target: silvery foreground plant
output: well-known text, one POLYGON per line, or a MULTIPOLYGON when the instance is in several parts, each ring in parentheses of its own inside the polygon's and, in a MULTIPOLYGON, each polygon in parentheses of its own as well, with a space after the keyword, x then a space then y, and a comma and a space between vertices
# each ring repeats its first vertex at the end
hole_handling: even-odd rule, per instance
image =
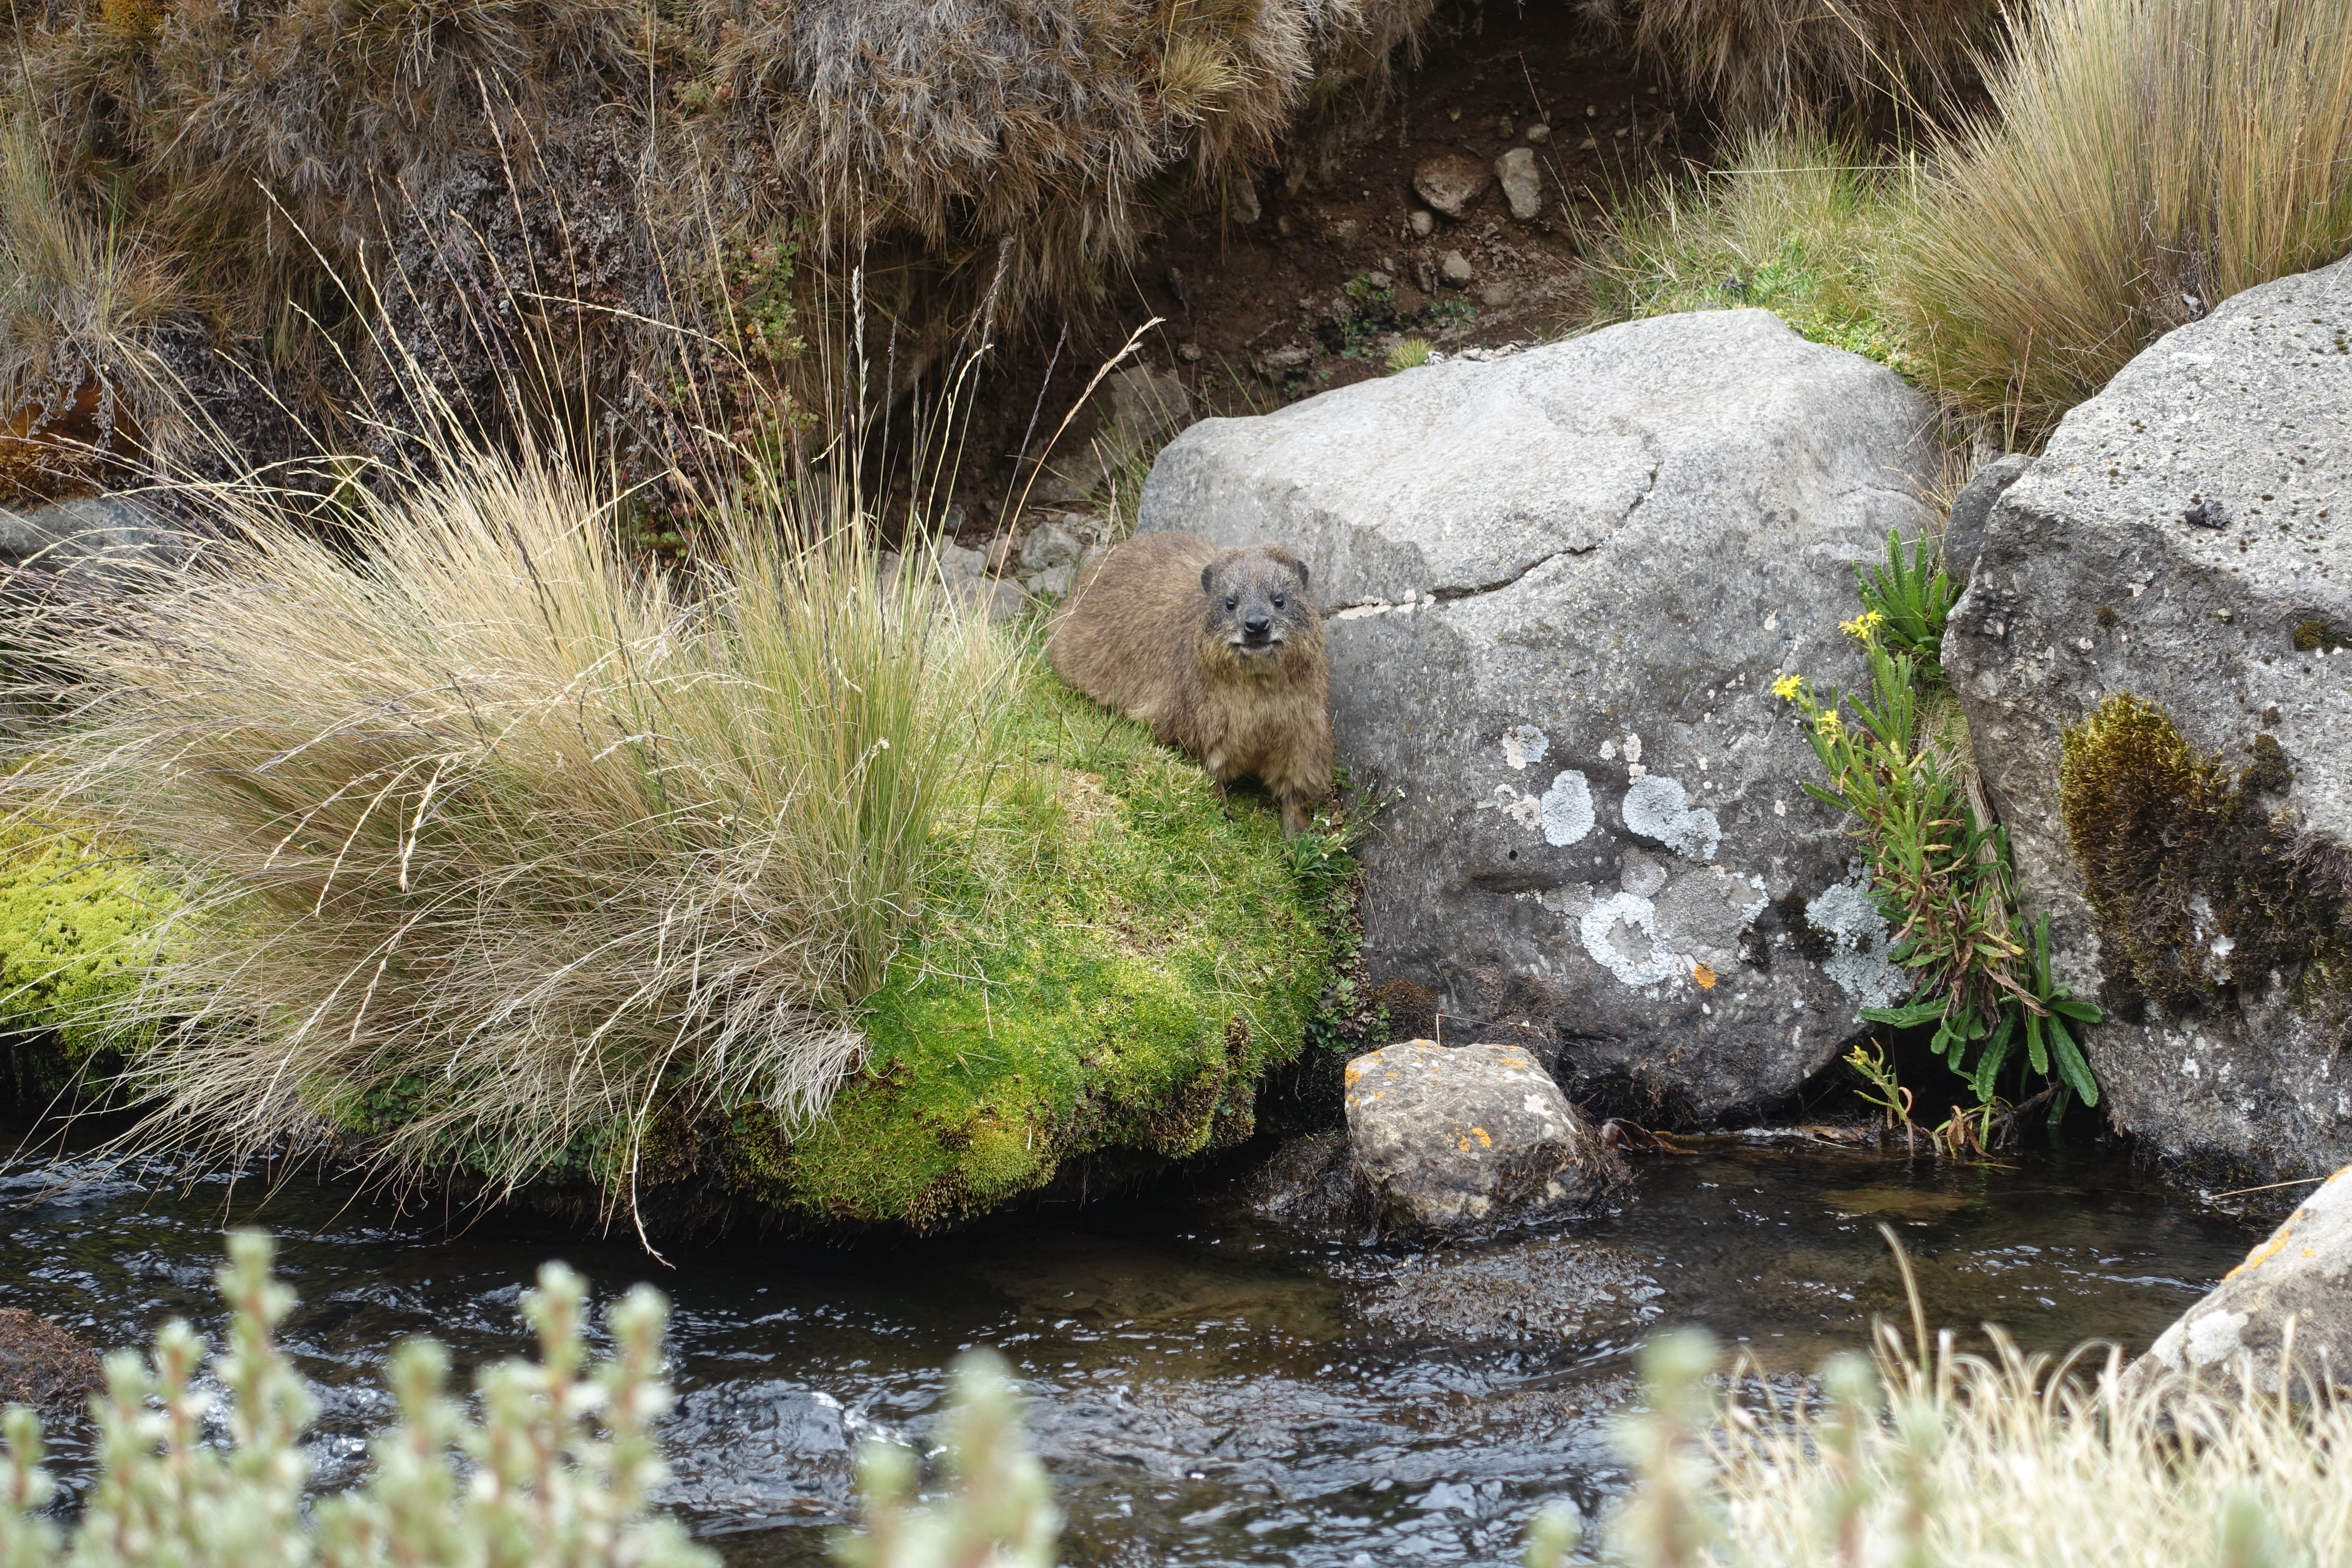
POLYGON ((299 1443, 313 1404, 272 1334, 294 1300, 271 1276, 272 1242, 259 1232, 235 1233, 218 1281, 233 1312, 227 1349, 212 1368, 227 1394, 225 1445, 206 1434, 217 1396, 195 1384, 206 1347, 193 1327, 175 1320, 160 1331, 151 1362, 125 1351, 108 1358, 109 1393, 95 1403, 100 1474, 81 1517, 68 1533, 37 1512, 55 1489, 42 1470, 39 1425, 29 1409, 9 1407, 0 1463, 0 1568, 133 1564, 145 1568, 716 1568, 716 1556, 688 1542, 676 1520, 644 1516, 645 1497, 664 1473, 653 1426, 670 1402, 658 1373, 667 1302, 640 1284, 610 1311, 614 1356, 583 1373, 583 1279, 559 1263, 545 1266, 523 1309, 540 1341, 540 1362, 505 1361, 480 1373, 481 1420, 469 1420, 445 1393, 449 1359, 433 1341, 411 1341, 394 1354, 390 1371, 402 1421, 373 1442, 373 1472, 361 1487, 301 1508, 309 1465, 299 1443))
POLYGON ((945 1468, 948 1495, 930 1508, 916 1504, 919 1463, 911 1451, 891 1444, 869 1443, 859 1456, 863 1531, 837 1541, 835 1554, 851 1568, 1050 1568, 1062 1521, 1042 1467, 1025 1444, 1010 1373, 999 1355, 984 1350, 967 1352, 957 1363, 946 1426, 945 1468))

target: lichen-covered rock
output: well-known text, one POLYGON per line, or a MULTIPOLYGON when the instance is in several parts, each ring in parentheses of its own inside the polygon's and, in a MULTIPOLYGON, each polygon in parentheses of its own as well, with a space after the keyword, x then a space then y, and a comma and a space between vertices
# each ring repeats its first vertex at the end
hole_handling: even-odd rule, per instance
POLYGON ((2311 1398, 2320 1385, 2352 1391, 2352 1167, 2338 1172, 2206 1296, 2173 1324, 2126 1373, 2126 1391, 2169 1372, 2193 1373, 2206 1391, 2233 1400, 2251 1385, 2261 1393, 2278 1394, 2284 1376, 2295 1398, 2311 1398))
POLYGON ((2318 1174, 2352 1161, 2352 1087, 2341 1052, 2352 1035, 2352 261, 2249 289, 2159 341, 2063 421, 2042 456, 1993 505, 1969 588, 1952 614, 1943 649, 1994 803, 2008 829, 2030 908, 2051 915, 2058 977, 2109 1008, 2088 1049, 2112 1117, 2161 1154, 2207 1161, 2231 1175, 2318 1174))
POLYGON ((1447 1232, 1487 1226, 1574 1205, 1604 1186, 1615 1163, 1582 1115, 1570 1106, 1534 1053, 1514 1047, 1477 1044, 1448 1048, 1425 1039, 1395 1044, 1351 1060, 1346 1070, 1346 1111, 1349 1151, 1387 1226, 1404 1233, 1447 1232))
POLYGON ((1838 622, 1855 614, 1854 563, 1883 558, 1889 528, 1912 535, 1932 520, 1916 494, 1931 468, 1926 402, 1882 365, 1802 340, 1767 311, 1739 310, 1644 320, 1488 363, 1453 363, 1335 391, 1258 418, 1202 420, 1162 452, 1141 499, 1141 528, 1192 530, 1223 544, 1276 540, 1300 554, 1325 606, 1340 761, 1388 799, 1369 863, 1365 952, 1373 978, 1428 985, 1457 1037, 1526 1039, 1544 1052, 1575 1099, 1650 1121, 1709 1120, 1792 1092, 1856 1031, 1858 1008, 1894 1001, 1904 985, 1841 818, 1804 793, 1819 764, 1772 682, 1785 672, 1853 688, 1867 673, 1838 622))

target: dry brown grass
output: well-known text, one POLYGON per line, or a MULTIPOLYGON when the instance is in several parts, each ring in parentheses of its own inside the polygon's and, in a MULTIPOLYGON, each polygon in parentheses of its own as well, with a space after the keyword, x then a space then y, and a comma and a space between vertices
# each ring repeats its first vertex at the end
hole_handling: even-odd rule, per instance
POLYGON ((178 309, 182 300, 169 271, 146 247, 60 198, 47 151, 22 120, 0 120, 0 504, 32 501, 89 487, 109 463, 137 449, 170 416, 164 374, 149 343, 153 330, 178 309))
POLYGON ((1807 118, 1820 120, 1848 105, 1891 98, 1904 110, 1928 111, 1976 79, 1974 55, 1997 37, 2002 8, 1998 0, 1581 0, 1586 16, 1632 34, 1639 48, 1676 74, 1687 91, 1711 103, 1737 125, 1758 130, 1807 118))
POLYGON ((752 237, 797 232, 826 268, 866 258, 870 300, 961 319, 984 296, 1000 310, 1084 301, 1149 227, 1148 184, 1215 201, 1240 171, 1270 159, 1308 91, 1378 70, 1429 9, 1431 0, 798 0, 749 8, 700 0, 659 14, 606 0, 468 0, 452 6, 383 9, 338 0, 62 0, 14 14, 14 85, 88 191, 106 180, 254 325, 289 300, 317 309, 325 275, 387 277, 386 252, 410 259, 503 223, 500 205, 520 204, 513 246, 533 255, 551 291, 645 310, 664 271, 707 248, 688 237, 711 204, 752 237))
POLYGON ((2035 438, 2161 333, 2251 285, 2333 261, 2352 247, 2352 29, 2337 0, 2044 0, 2013 60, 1990 77, 1992 110, 1970 119, 1937 158, 1919 211, 1897 238, 1897 306, 1912 349, 1930 363, 1938 387, 1953 401, 1999 416, 2022 441, 2035 438))

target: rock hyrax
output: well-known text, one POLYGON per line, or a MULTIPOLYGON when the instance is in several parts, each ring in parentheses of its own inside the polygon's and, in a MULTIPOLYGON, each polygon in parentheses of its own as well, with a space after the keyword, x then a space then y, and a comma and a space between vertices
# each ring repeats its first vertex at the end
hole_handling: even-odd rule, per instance
POLYGON ((1235 777, 1255 775, 1280 801, 1286 835, 1307 827, 1312 805, 1328 792, 1334 752, 1322 620, 1307 592, 1307 569, 1289 552, 1266 544, 1221 551, 1198 535, 1154 532, 1129 540, 1080 575, 1055 621, 1046 652, 1056 672, 1088 697, 1151 725, 1159 740, 1197 756, 1221 787, 1235 777))

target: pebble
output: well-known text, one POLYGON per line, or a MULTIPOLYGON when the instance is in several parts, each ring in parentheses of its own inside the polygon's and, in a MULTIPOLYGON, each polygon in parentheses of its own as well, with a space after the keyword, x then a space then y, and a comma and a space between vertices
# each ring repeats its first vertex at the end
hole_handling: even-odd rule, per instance
POLYGON ((1434 216, 1427 210, 1416 209, 1410 214, 1408 221, 1412 231, 1417 237, 1426 237, 1434 231, 1434 216))
POLYGON ((1186 363, 1197 363, 1204 358, 1204 351, 1198 343, 1187 342, 1180 344, 1176 351, 1178 357, 1186 363))
POLYGON ((1525 132, 1525 139, 1528 143, 1539 145, 1549 142, 1552 134, 1550 126, 1547 123, 1538 122, 1529 126, 1525 132))
POLYGON ((1516 290, 1507 283, 1498 281, 1489 285, 1480 292, 1481 302, 1490 308, 1502 308, 1511 303, 1516 297, 1516 290))
POLYGON ((1458 152, 1446 152, 1423 161, 1415 169, 1412 179, 1415 190, 1433 209, 1451 218, 1460 218, 1494 182, 1494 171, 1486 163, 1458 152))
POLYGON ((1067 595, 1076 568, 1069 563, 1048 568, 1036 574, 1026 580, 1026 588, 1031 595, 1037 597, 1059 597, 1067 595))
POLYGON ((1451 287, 1465 288, 1475 277, 1475 269, 1460 250, 1450 250, 1444 254, 1440 262, 1440 272, 1444 281, 1451 287))
MULTIPOLYGON (((1031 573, 1036 574, 1074 564, 1080 556, 1083 542, 1073 531, 1061 522, 1049 521, 1038 524, 1030 530, 1022 546, 1020 556, 1022 565, 1031 573)), ((1032 592, 1035 591, 1033 578, 1032 592)))
POLYGON ((1514 218, 1525 222, 1534 218, 1541 208, 1542 195, 1540 172, 1534 153, 1524 146, 1508 150, 1496 162, 1496 171, 1514 218))

